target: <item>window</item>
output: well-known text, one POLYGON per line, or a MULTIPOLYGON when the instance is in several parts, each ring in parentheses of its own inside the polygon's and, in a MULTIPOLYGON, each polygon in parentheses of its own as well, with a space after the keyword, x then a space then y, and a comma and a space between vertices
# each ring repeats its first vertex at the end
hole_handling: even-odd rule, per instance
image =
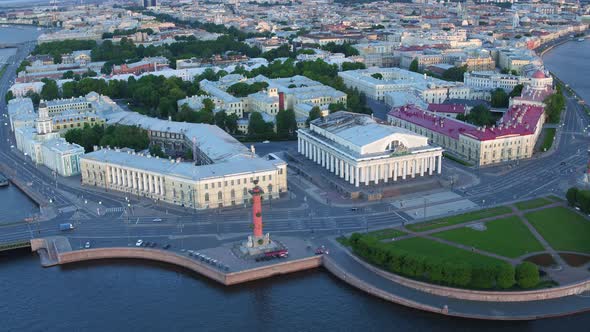
POLYGON ((207 193, 205 193, 205 201, 208 202, 209 200, 209 194, 207 193))
POLYGON ((220 190, 218 193, 218 200, 222 200, 222 193, 220 190))
POLYGON ((208 184, 205 184, 204 187, 206 189, 208 189, 208 184))

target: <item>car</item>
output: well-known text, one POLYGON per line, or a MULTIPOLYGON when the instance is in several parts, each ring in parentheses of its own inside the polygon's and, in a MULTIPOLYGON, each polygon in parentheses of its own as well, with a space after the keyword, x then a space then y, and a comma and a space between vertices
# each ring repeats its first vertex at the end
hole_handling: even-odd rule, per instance
POLYGON ((157 219, 153 219, 153 222, 160 222, 163 220, 160 218, 155 218, 157 219))
POLYGON ((157 243, 156 242, 152 242, 151 245, 151 247, 156 247, 157 245, 157 243))
POLYGON ((143 245, 143 240, 140 239, 136 242, 136 246, 139 247, 143 245))
POLYGON ((268 140, 266 140, 261 143, 266 144, 270 143, 270 141, 268 140))
POLYGON ((167 244, 163 246, 163 249, 168 249, 172 246, 169 244, 167 244))
POLYGON ((349 209, 352 211, 358 211, 358 208, 354 207, 354 208, 349 209))
POLYGON ((89 249, 91 247, 90 242, 86 242, 84 246, 85 249, 89 249))
POLYGON ((566 162, 561 162, 560 165, 562 166, 566 165, 566 162))
POLYGON ((145 241, 143 245, 146 247, 150 247, 151 246, 151 242, 147 241, 146 243, 145 241))
POLYGON ((189 256, 193 256, 194 252, 193 250, 189 250, 187 251, 189 256))

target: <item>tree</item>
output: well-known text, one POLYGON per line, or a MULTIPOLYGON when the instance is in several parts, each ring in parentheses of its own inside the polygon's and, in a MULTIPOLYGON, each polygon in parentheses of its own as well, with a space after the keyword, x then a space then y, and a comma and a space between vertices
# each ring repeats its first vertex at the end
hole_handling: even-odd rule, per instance
POLYGON ((443 72, 442 77, 444 80, 451 81, 463 82, 465 72, 467 71, 467 65, 463 65, 465 66, 456 67, 452 67, 448 69, 443 72))
POLYGON ((522 84, 517 84, 509 94, 509 97, 514 97, 521 96, 524 85, 522 84))
POLYGON ((525 261, 516 267, 516 279, 519 286, 524 289, 529 288, 535 287, 539 282, 539 273, 538 266, 530 262, 525 261))
POLYGON ((231 113, 233 114, 228 115, 226 119, 226 127, 228 131, 231 134, 235 134, 237 131, 238 127, 237 120, 238 122, 238 117, 235 113, 231 113))
POLYGON ((339 111, 342 111, 346 110, 346 106, 342 103, 338 102, 340 103, 332 103, 328 105, 329 112, 332 113, 339 111))
POLYGON ((478 105, 473 107, 470 112, 466 115, 461 114, 457 115, 457 119, 473 124, 477 126, 490 126, 495 124, 498 118, 498 117, 493 115, 489 109, 483 105, 478 105))
POLYGON ((342 71, 353 70, 366 69, 366 65, 364 63, 360 62, 346 62, 342 63, 342 71))
POLYGON ((73 79, 74 77, 74 72, 70 70, 68 71, 67 71, 62 75, 62 79, 73 79))
POLYGON ((491 106, 495 108, 503 108, 508 107, 509 102, 509 98, 507 93, 502 89, 498 88, 491 92, 491 106))
POLYGON ((67 82, 62 85, 62 98, 70 98, 79 96, 79 93, 76 81, 70 81, 72 82, 67 82))
POLYGON ((288 137, 293 135, 297 129, 297 123, 294 111, 291 109, 283 110, 278 112, 276 116, 277 135, 281 137, 288 137))
POLYGON ((577 202, 577 200, 578 188, 574 187, 570 187, 566 193, 566 197, 568 202, 570 206, 575 206, 577 202))
POLYGON ((59 97, 59 90, 56 82, 52 80, 44 79, 43 82, 45 83, 41 91, 40 95, 41 99, 47 100, 51 100, 58 99, 59 97))
POLYGON ((248 134, 252 136, 263 135, 267 135, 273 132, 273 124, 265 122, 262 116, 259 112, 252 112, 250 115, 248 127, 248 134))
POLYGON ((383 75, 380 73, 375 73, 371 75, 372 77, 376 79, 381 80, 383 79, 383 75))
POLYGON ((155 157, 166 158, 167 156, 162 150, 161 146, 157 144, 154 144, 150 146, 149 151, 151 155, 155 157))
POLYGON ((409 70, 413 72, 419 72, 419 67, 418 60, 416 57, 411 63, 409 67, 409 70))
POLYGON ((308 117, 307 121, 306 119, 306 123, 309 127, 309 123, 314 120, 320 117, 321 117, 321 111, 319 107, 318 106, 314 106, 310 111, 308 117))
POLYGON ((29 90, 25 95, 25 97, 30 98, 35 106, 37 106, 40 102, 41 97, 40 96, 39 94, 34 92, 31 90, 29 90))
POLYGON ((220 111, 216 113, 215 113, 214 117, 215 125, 225 130, 226 130, 226 125, 227 115, 225 111, 220 111))
POLYGON ((15 98, 11 90, 8 90, 5 95, 5 102, 8 103, 8 101, 15 98))
POLYGON ((502 263, 496 267, 497 272, 496 285, 499 288, 503 289, 507 289, 511 287, 515 284, 515 271, 513 266, 507 263, 502 263))
POLYGON ((193 150, 191 149, 186 149, 184 154, 183 157, 186 160, 193 160, 193 150))

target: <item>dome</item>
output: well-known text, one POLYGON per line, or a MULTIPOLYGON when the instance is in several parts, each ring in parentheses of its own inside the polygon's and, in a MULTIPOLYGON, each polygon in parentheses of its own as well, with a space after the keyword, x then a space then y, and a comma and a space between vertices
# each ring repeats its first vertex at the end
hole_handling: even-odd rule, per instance
POLYGON ((547 77, 545 75, 541 70, 537 70, 532 76, 532 78, 538 79, 542 79, 547 77))

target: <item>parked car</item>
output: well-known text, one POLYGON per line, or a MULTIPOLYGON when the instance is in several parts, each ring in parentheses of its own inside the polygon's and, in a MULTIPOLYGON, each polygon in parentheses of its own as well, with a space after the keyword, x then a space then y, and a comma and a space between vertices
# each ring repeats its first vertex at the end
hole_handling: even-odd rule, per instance
POLYGON ((163 249, 168 249, 172 246, 169 244, 167 244, 163 246, 163 249))
POLYGON ((136 246, 139 247, 143 245, 143 240, 140 239, 136 242, 136 246))
POLYGON ((86 242, 84 246, 85 249, 89 249, 91 247, 90 242, 86 242))

